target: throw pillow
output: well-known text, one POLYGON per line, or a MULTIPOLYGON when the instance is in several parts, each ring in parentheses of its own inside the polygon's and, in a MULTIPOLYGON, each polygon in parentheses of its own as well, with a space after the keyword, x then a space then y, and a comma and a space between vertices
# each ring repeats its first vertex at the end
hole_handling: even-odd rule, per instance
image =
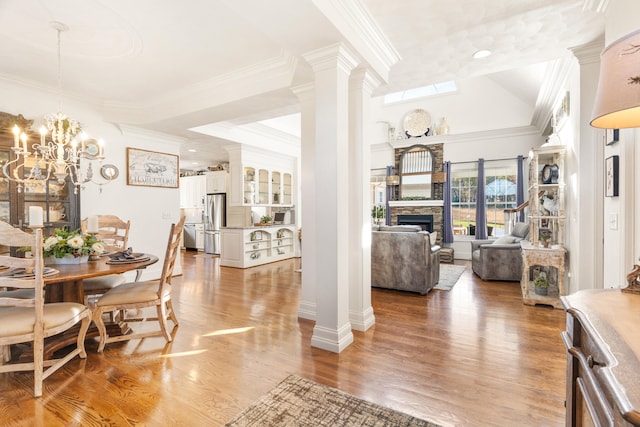
POLYGON ((437 244, 437 232, 431 232, 430 234, 429 232, 430 238, 430 242, 432 246, 438 245, 437 244))
POLYGON ((515 242, 516 238, 512 236, 501 236, 492 243, 495 244, 510 244, 515 242))
POLYGON ((511 234, 511 235, 522 239, 526 237, 527 236, 529 231, 529 227, 528 223, 516 223, 511 234))

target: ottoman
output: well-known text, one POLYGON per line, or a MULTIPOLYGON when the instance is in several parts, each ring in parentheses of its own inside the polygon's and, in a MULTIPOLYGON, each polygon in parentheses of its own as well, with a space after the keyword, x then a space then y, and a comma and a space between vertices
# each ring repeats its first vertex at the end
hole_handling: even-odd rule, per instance
POLYGON ((454 261, 454 249, 449 247, 441 247, 440 250, 440 262, 449 263, 453 263, 454 261))

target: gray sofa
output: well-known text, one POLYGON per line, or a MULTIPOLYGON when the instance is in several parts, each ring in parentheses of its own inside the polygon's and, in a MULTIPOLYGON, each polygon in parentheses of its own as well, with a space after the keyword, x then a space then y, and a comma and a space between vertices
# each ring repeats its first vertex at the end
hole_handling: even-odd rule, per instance
POLYGON ((472 249, 472 271, 482 279, 488 281, 492 280, 501 281, 520 281, 522 274, 522 258, 520 241, 527 237, 529 228, 527 223, 516 223, 513 229, 512 234, 501 237, 495 240, 475 240, 471 241, 472 249))
POLYGON ((419 227, 420 226, 382 226, 372 231, 371 254, 372 286, 382 288, 414 292, 424 295, 432 289, 439 281, 439 257, 440 247, 431 242, 430 234, 419 227))

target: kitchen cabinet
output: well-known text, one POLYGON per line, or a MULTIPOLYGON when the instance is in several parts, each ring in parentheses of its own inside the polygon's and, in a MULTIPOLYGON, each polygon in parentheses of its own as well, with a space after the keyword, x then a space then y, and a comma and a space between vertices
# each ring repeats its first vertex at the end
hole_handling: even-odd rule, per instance
POLYGON ((295 171, 297 167, 297 157, 277 153, 255 147, 248 147, 243 145, 238 147, 228 147, 229 157, 229 179, 227 191, 227 201, 230 206, 292 206, 295 202, 294 197, 295 171))
POLYGON ((180 208, 204 208, 204 198, 206 194, 206 181, 207 177, 204 175, 198 175, 194 176, 180 177, 180 208))
POLYGON ((196 249, 202 251, 204 250, 204 224, 196 224, 195 226, 196 238, 196 249))
POLYGON ((624 293, 617 289, 583 290, 561 298, 567 313, 566 320, 566 329, 561 335, 567 351, 566 388, 566 426, 640 426, 640 349, 637 338, 636 328, 640 321, 640 295, 624 293))
POLYGON ((246 268, 295 257, 295 243, 294 239, 296 227, 292 226, 268 226, 266 227, 234 228, 222 228, 221 233, 221 246, 220 265, 241 268, 246 268))
POLYGON ((227 189, 227 172, 223 170, 221 171, 206 172, 206 194, 226 193, 227 189))

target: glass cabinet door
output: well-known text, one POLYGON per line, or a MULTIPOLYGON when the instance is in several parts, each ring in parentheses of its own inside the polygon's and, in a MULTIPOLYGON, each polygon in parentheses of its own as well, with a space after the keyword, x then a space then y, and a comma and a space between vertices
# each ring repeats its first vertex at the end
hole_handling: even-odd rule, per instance
POLYGON ((256 182, 255 169, 250 167, 245 167, 244 169, 243 182, 244 180, 243 197, 243 204, 253 204, 257 201, 255 200, 256 186, 256 182))
POLYGON ((292 175, 289 173, 283 173, 282 200, 283 205, 292 205, 292 175))
POLYGON ((258 173, 259 181, 258 204, 265 204, 265 205, 269 203, 269 172, 264 169, 259 169, 258 173))
POLYGON ((281 202, 281 187, 280 172, 272 172, 272 204, 280 204, 281 202))

